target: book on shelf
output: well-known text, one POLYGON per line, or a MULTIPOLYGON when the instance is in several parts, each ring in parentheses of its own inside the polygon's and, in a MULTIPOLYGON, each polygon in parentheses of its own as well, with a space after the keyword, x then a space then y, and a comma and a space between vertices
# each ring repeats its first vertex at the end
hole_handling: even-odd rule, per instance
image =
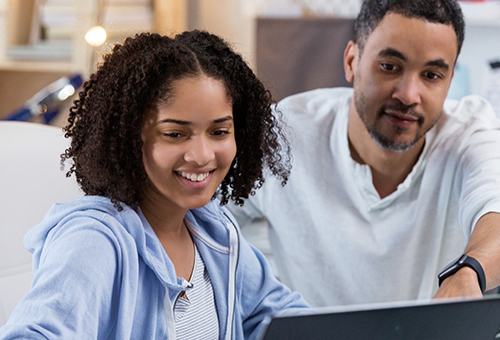
MULTIPOLYGON (((109 5, 104 8, 102 16, 102 24, 108 32, 108 35, 113 36, 127 35, 142 31, 150 31, 153 27, 153 11, 151 6, 147 5, 127 5, 109 5)), ((76 21, 76 7, 70 3, 59 4, 47 3, 40 8, 40 23, 43 29, 43 38, 48 40, 55 39, 70 39, 75 29, 76 21)))
POLYGON ((45 4, 41 6, 39 10, 39 20, 41 25, 48 26, 55 26, 74 25, 76 20, 76 7, 70 4, 52 5, 45 4))
MULTIPOLYGON (((13 43, 9 46, 5 43, 4 30, 0 31, 0 52, 4 45, 4 54, 8 59, 19 60, 39 60, 68 61, 72 59, 73 40, 75 33, 79 31, 77 27, 77 11, 76 0, 46 0, 38 3, 39 7, 35 9, 38 14, 32 22, 32 33, 34 37, 29 44, 23 43, 13 43)), ((153 27, 153 10, 151 0, 108 0, 101 2, 105 5, 102 15, 102 24, 108 32, 109 39, 116 40, 143 31, 151 31, 153 27)), ((2 24, 2 12, 0 12, 0 24, 2 24)))
POLYGON ((154 21, 152 8, 148 6, 120 6, 110 5, 105 10, 103 14, 103 26, 107 31, 109 36, 127 36, 136 33, 146 31, 151 31, 153 28, 153 21, 154 21))
POLYGON ((13 45, 6 48, 6 55, 9 59, 18 60, 56 61, 70 61, 72 57, 72 42, 69 40, 56 40, 52 41, 42 41, 34 44, 26 45, 13 45))
MULTIPOLYGON (((153 1, 151 0, 97 0, 100 1, 105 5, 153 5, 153 1)), ((50 5, 75 5, 77 1, 78 0, 45 0, 44 3, 50 5)), ((6 1, 4 0, 0 0, 1 1, 6 1)))

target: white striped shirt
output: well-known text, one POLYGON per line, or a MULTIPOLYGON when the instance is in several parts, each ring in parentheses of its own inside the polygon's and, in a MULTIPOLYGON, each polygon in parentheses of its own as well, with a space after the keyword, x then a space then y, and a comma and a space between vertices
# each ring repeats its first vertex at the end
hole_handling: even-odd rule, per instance
POLYGON ((219 328, 218 317, 214 297, 212 283, 203 261, 195 245, 195 262, 192 274, 190 280, 191 286, 183 297, 178 297, 174 305, 174 316, 176 335, 176 340, 216 340, 219 336, 219 328))

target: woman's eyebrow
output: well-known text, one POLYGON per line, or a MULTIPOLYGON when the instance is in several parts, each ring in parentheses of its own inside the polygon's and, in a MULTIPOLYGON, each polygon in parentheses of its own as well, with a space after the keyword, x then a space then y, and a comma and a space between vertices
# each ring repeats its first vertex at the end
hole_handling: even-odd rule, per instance
MULTIPOLYGON (((160 125, 162 123, 171 123, 181 125, 191 125, 192 123, 188 121, 186 121, 175 119, 167 118, 159 121, 160 125)), ((232 116, 227 116, 217 119, 216 119, 211 122, 215 124, 225 122, 231 120, 232 122, 233 118, 232 116)))
POLYGON ((227 116, 219 119, 214 120, 213 123, 221 123, 226 121, 233 120, 233 117, 231 116, 227 116))
POLYGON ((166 118, 168 119, 163 119, 158 122, 161 123, 172 123, 180 125, 190 125, 191 123, 187 121, 178 120, 176 119, 172 119, 166 118))

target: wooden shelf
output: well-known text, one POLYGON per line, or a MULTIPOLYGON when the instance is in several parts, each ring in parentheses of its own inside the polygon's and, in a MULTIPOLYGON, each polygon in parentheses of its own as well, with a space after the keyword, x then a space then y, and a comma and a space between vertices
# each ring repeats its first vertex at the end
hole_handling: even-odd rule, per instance
MULTIPOLYGON (((75 0, 71 2, 76 7, 75 26, 74 31, 70 36, 72 53, 69 59, 50 60, 45 56, 38 56, 28 60, 8 58, 9 46, 20 46, 29 45, 34 20, 33 16, 36 0, 0 0, 0 118, 5 116, 13 110, 19 107, 34 94, 42 88, 63 76, 73 73, 80 73, 85 80, 94 70, 99 55, 107 52, 95 49, 86 43, 84 36, 88 29, 97 24, 96 20, 99 9, 99 0, 75 0)), ((164 34, 174 34, 186 29, 187 5, 186 0, 150 0, 153 7, 152 26, 154 31, 164 34)))

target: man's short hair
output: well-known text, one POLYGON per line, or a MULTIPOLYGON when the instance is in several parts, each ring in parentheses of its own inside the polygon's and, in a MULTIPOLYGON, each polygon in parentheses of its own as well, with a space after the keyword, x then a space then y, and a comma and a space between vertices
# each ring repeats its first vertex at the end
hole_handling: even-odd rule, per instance
POLYGON ((452 26, 456 34, 457 40, 457 58, 459 54, 464 40, 465 30, 465 24, 463 14, 460 6, 456 0, 364 0, 358 16, 355 23, 355 41, 359 47, 361 54, 368 37, 388 13, 394 13, 402 15, 409 18, 415 18, 425 20, 429 22, 443 24, 452 26))

